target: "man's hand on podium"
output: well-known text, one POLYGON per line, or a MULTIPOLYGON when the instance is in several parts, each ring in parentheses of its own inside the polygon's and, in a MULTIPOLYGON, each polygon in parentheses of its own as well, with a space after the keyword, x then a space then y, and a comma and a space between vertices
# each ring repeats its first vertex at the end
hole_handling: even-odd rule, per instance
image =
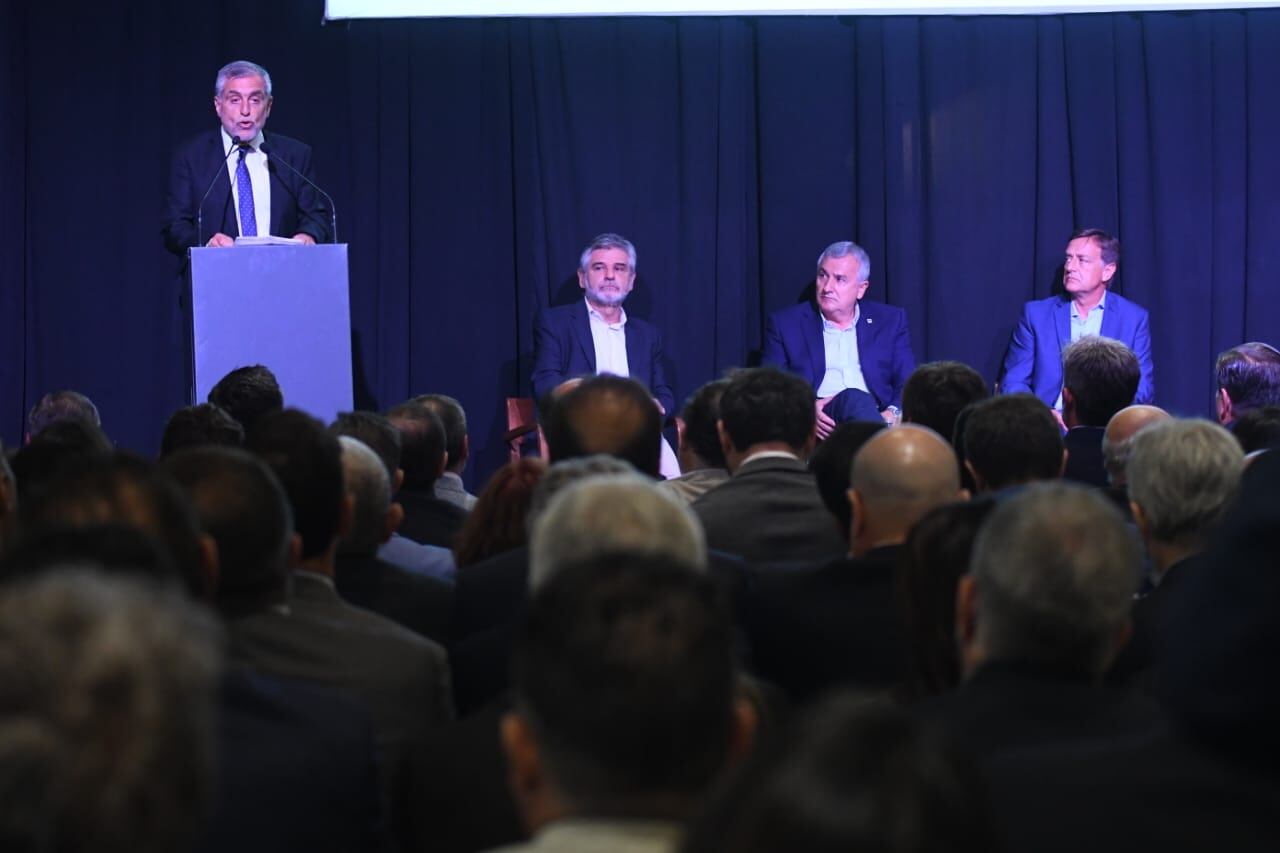
POLYGON ((316 242, 313 236, 304 232, 300 232, 293 235, 293 239, 298 241, 306 245, 316 245, 316 242))
POLYGON ((220 247, 230 247, 234 245, 234 238, 220 232, 215 234, 211 237, 206 245, 209 247, 219 248, 220 247))

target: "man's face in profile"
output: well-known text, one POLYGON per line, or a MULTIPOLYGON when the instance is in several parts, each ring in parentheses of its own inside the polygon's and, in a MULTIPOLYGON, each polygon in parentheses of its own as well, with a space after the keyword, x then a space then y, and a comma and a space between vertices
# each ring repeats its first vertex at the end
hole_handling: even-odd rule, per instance
POLYGON ((579 285, 586 293, 587 300, 594 305, 609 307, 621 305, 631 291, 634 283, 635 273, 631 266, 628 253, 621 248, 607 248, 593 250, 588 258, 586 269, 578 271, 579 285))
POLYGON ((1082 237, 1073 240, 1068 244, 1064 265, 1063 283, 1065 291, 1076 299, 1099 297, 1116 271, 1116 264, 1104 264, 1098 243, 1091 237, 1082 237))
POLYGON ((272 98, 267 94, 265 80, 259 74, 227 79, 221 95, 214 98, 215 110, 226 133, 245 142, 252 140, 264 127, 271 110, 272 98))
POLYGON ((817 303, 822 314, 829 319, 838 319, 843 320, 851 317, 857 303, 868 287, 868 282, 862 277, 859 261, 852 255, 841 257, 831 257, 824 259, 818 270, 816 277, 816 291, 817 303))

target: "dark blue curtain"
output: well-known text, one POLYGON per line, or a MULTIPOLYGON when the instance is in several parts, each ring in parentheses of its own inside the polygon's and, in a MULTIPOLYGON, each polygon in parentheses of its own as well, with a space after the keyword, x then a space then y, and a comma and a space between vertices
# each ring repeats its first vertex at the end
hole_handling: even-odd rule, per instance
POLYGON ((222 3, 6 4, 0 8, 0 246, 0 436, 19 441, 23 413, 44 390, 74 386, 96 399, 112 437, 145 453, 154 450, 164 418, 183 401, 176 262, 160 245, 159 220, 168 155, 181 139, 212 126, 212 76, 230 58, 250 57, 272 70, 277 98, 269 127, 312 143, 321 180, 337 199, 341 237, 349 242, 358 402, 379 409, 426 390, 457 395, 471 415, 475 485, 503 460, 504 396, 528 394, 533 312, 578 297, 574 273, 580 246, 601 230, 621 231, 639 246, 639 283, 627 307, 665 330, 670 375, 679 395, 754 356, 767 312, 802 299, 820 249, 833 240, 854 238, 868 247, 873 261, 871 297, 907 307, 918 359, 963 359, 993 382, 1021 302, 1053 293, 1066 237, 1075 226, 1107 227, 1122 238, 1124 254, 1116 289, 1151 310, 1159 403, 1183 414, 1208 414, 1214 354, 1245 339, 1276 339, 1280 300, 1269 280, 1280 254, 1280 119, 1273 103, 1280 81, 1280 11, 977 18, 786 18, 491 20, 321 23, 321 2, 222 3))

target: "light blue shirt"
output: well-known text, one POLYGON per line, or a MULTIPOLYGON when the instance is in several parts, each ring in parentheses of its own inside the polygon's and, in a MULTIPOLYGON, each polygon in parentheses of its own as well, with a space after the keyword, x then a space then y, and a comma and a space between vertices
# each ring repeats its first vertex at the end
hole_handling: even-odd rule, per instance
POLYGON ((452 584, 455 580, 456 572, 456 564, 452 552, 448 549, 436 546, 418 543, 394 533, 391 538, 378 549, 377 554, 378 558, 408 571, 432 577, 452 584))
POLYGON ((857 344, 857 322, 860 316, 860 305, 855 311, 853 321, 848 329, 842 329, 823 317, 822 322, 825 359, 825 372, 816 392, 816 397, 823 398, 833 396, 848 388, 855 388, 869 393, 861 368, 857 344))
MULTIPOLYGON (((1070 305, 1070 317, 1071 343, 1075 342, 1086 336, 1100 336, 1103 314, 1106 298, 1105 290, 1101 299, 1089 312, 1087 317, 1083 318, 1079 317, 1077 305, 1073 301, 1070 305)), ((1053 408, 1061 411, 1063 403, 1061 390, 1053 408)))

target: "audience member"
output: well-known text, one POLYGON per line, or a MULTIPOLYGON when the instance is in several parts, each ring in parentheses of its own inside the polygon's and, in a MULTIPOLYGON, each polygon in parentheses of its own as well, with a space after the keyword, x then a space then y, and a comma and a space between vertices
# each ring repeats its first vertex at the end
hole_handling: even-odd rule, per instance
POLYGON ((1159 717, 1155 707, 1125 692, 1101 686, 1101 678, 1128 637, 1130 604, 1136 585, 1140 551, 1118 511, 1096 491, 1075 484, 1045 483, 1032 485, 1000 502, 982 527, 974 545, 969 575, 961 578, 957 592, 957 626, 964 683, 957 691, 930 699, 920 707, 984 758, 1042 747, 1146 735, 1158 729, 1159 717))
POLYGON ((404 473, 402 486, 398 493, 398 499, 404 510, 404 519, 399 530, 404 536, 416 542, 451 549, 466 517, 466 512, 455 504, 436 497, 435 486, 447 464, 446 433, 440 417, 427 406, 409 401, 388 410, 387 417, 400 433, 401 441, 400 466, 404 473))
POLYGON ((984 781, 967 753, 894 708, 847 693, 829 698, 802 716, 785 739, 758 750, 734 782, 694 824, 682 849, 685 853, 845 853, 850 850, 883 853, 988 853, 1001 848, 984 781))
POLYGON ((211 444, 236 447, 244 445, 244 429, 238 421, 222 408, 212 403, 206 403, 178 409, 171 415, 164 429, 160 450, 160 459, 171 455, 181 449, 211 444))
POLYGON ((1152 577, 1151 592, 1133 604, 1133 636, 1110 675, 1113 681, 1128 682, 1160 662, 1159 637, 1165 628, 1160 624, 1165 604, 1187 575, 1200 571, 1214 571, 1214 567, 1200 565, 1195 558, 1203 551, 1218 521, 1236 495, 1244 465, 1242 449, 1228 431, 1214 423, 1200 420, 1173 420, 1149 426, 1134 437, 1126 471, 1133 518, 1145 546, 1152 577))
POLYGON ((817 561, 838 556, 846 549, 824 507, 812 475, 803 462, 813 448, 815 415, 813 389, 805 380, 772 367, 738 371, 731 379, 721 395, 719 431, 731 479, 697 499, 691 507, 703 525, 709 547, 742 557, 752 563, 817 561))
POLYGON ((1106 426, 1114 415, 1133 402, 1142 376, 1138 358, 1124 343, 1104 337, 1086 336, 1069 344, 1063 351, 1063 421, 1067 429, 1064 441, 1068 456, 1062 478, 1102 488, 1107 485, 1102 446, 1106 426))
POLYGON ((1280 351, 1267 343, 1249 342, 1225 351, 1218 356, 1215 369, 1217 390, 1215 397, 1218 422, 1228 427, 1245 412, 1269 405, 1280 405, 1280 351))
POLYGON ((78 419, 65 419, 54 422, 43 429, 41 433, 17 451, 11 459, 12 470, 15 478, 19 504, 26 503, 45 491, 63 468, 72 469, 94 456, 110 454, 115 448, 99 427, 78 419))
POLYGON ((209 618, 177 596, 125 579, 78 571, 61 571, 7 587, 0 599, 0 790, 5 806, 0 812, 0 839, 5 850, 24 851, 167 853, 190 848, 202 828, 212 789, 214 700, 220 658, 215 633, 209 618))
POLYGON ((283 394, 275 376, 270 369, 260 364, 236 368, 220 379, 209 392, 207 401, 222 408, 248 432, 259 418, 284 409, 283 394))
POLYGON ((902 393, 902 421, 928 427, 950 442, 955 432, 955 421, 961 411, 968 405, 986 399, 990 396, 986 382, 979 373, 969 366, 957 361, 939 361, 919 365, 907 380, 902 393))
POLYGON ((663 487, 685 502, 690 503, 706 492, 726 481, 729 476, 726 460, 720 442, 716 424, 719 418, 719 401, 729 380, 719 379, 705 384, 687 400, 681 413, 684 427, 680 435, 678 454, 681 476, 663 481, 663 487))
POLYGON ((28 415, 25 439, 28 443, 53 423, 69 420, 79 421, 93 427, 101 427, 100 415, 96 405, 86 396, 71 389, 46 393, 33 407, 28 415))
POLYGON ((847 421, 837 425, 828 437, 817 445, 808 462, 808 467, 814 476, 819 495, 824 505, 833 518, 841 538, 847 543, 850 538, 850 524, 852 508, 849 499, 850 474, 854 457, 864 444, 887 426, 883 422, 861 421, 847 421))
POLYGON ((425 394, 412 398, 411 402, 422 405, 434 412, 440 418, 446 434, 446 449, 447 459, 445 469, 434 487, 436 497, 453 503, 463 510, 471 511, 477 501, 476 496, 467 492, 461 476, 469 459, 470 447, 465 410, 455 398, 441 394, 425 394))
POLYGON ((458 537, 455 549, 455 560, 459 568, 464 568, 525 545, 528 540, 527 520, 535 488, 548 468, 545 462, 536 458, 523 458, 500 468, 489 481, 471 511, 458 537))
POLYGON ((533 842, 511 850, 619 849, 669 852, 679 843, 681 823, 691 816, 726 765, 747 751, 752 738, 754 711, 736 696, 731 625, 726 601, 711 580, 668 558, 608 554, 559 571, 536 594, 513 661, 516 707, 502 719, 502 742, 510 764, 510 784, 533 842))
POLYGON ((1066 462, 1066 453, 1057 421, 1050 409, 1033 394, 1001 395, 974 405, 966 417, 963 436, 965 464, 973 480, 977 492, 995 492, 1036 481, 1058 479, 1066 462))
POLYGON ((543 427, 551 463, 598 454, 607 454, 625 460, 642 473, 657 479, 660 475, 661 415, 645 387, 636 380, 605 374, 585 379, 567 392, 555 398, 544 412, 543 427))
POLYGON ((968 574, 974 542, 979 530, 995 505, 992 500, 980 498, 972 501, 947 504, 930 511, 915 524, 908 536, 897 567, 896 595, 907 644, 907 672, 902 693, 906 699, 918 699, 952 690, 960 683, 960 664, 955 631, 956 591, 960 578, 968 574))
MULTIPOLYGON (((335 436, 347 436, 357 439, 375 452, 384 465, 391 484, 393 500, 400 490, 406 475, 400 466, 402 448, 400 431, 387 417, 373 412, 358 411, 340 413, 328 430, 335 436)), ((448 548, 416 542, 394 531, 390 538, 377 549, 377 558, 415 573, 453 583, 456 569, 452 553, 448 548)))
POLYGON ((906 641, 894 594, 894 573, 905 539, 918 519, 937 506, 963 498, 954 453, 943 439, 928 428, 906 425, 877 433, 854 457, 851 476, 851 537, 848 557, 807 569, 753 572, 743 597, 742 616, 750 648, 752 669, 763 679, 783 689, 792 699, 803 702, 834 686, 853 685, 879 689, 895 686, 904 676, 906 641))
POLYGON ((1231 424, 1231 431, 1246 454, 1272 449, 1280 445, 1280 405, 1268 405, 1246 411, 1237 417, 1231 424))
POLYGON ((603 553, 623 553, 664 557, 705 571, 707 566, 706 545, 701 528, 687 507, 656 484, 635 474, 586 477, 560 491, 539 514, 530 534, 530 589, 536 592, 566 565, 591 559, 603 553))
POLYGON ((448 642, 452 603, 452 586, 444 581, 412 573, 376 557, 377 548, 390 537, 403 518, 402 508, 391 501, 391 485, 382 462, 372 450, 355 438, 341 435, 342 463, 346 492, 352 504, 351 522, 338 544, 334 578, 338 594, 349 603, 381 615, 423 636, 442 644, 448 642))
POLYGON ((1121 409, 1108 422, 1102 441, 1102 448, 1108 483, 1114 489, 1123 489, 1128 484, 1125 471, 1134 438, 1138 432, 1150 425, 1168 420, 1170 416, 1166 411, 1156 406, 1138 404, 1121 409))

